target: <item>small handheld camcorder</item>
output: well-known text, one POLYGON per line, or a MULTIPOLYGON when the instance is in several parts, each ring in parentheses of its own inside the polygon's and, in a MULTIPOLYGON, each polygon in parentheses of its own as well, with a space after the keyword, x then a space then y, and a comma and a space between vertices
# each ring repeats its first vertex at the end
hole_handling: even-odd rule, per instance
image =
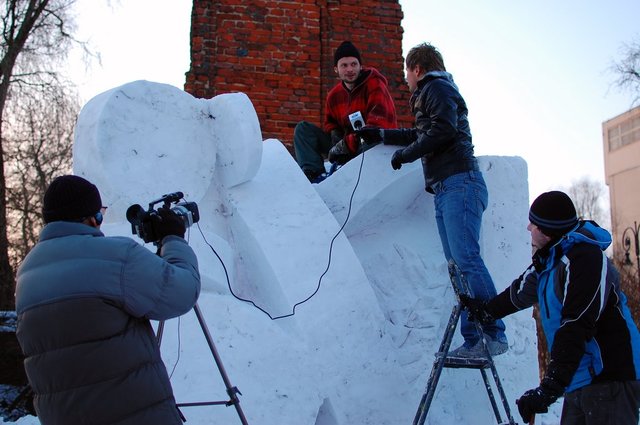
POLYGON ((197 204, 194 202, 179 202, 184 196, 182 192, 173 192, 175 193, 165 194, 160 198, 149 203, 149 207, 146 211, 138 204, 131 205, 127 210, 126 215, 127 220, 131 223, 133 234, 137 234, 146 243, 150 242, 159 243, 160 238, 156 227, 160 219, 158 211, 154 209, 155 205, 162 202, 163 204, 161 208, 169 209, 182 219, 186 228, 199 221, 199 213, 197 204), (176 204, 171 208, 172 202, 176 204))

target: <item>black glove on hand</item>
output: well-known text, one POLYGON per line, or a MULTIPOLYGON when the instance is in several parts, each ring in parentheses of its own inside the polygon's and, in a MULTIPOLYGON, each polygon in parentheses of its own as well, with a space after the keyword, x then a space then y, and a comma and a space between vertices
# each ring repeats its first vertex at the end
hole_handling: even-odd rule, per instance
POLYGON ((534 389, 526 391, 516 402, 520 415, 525 423, 529 423, 535 413, 548 413, 548 407, 552 404, 561 396, 564 391, 562 387, 550 378, 544 378, 540 386, 534 389))
POLYGON ((491 314, 486 310, 486 302, 475 298, 472 298, 464 294, 460 294, 460 301, 464 309, 468 310, 468 319, 471 321, 477 321, 483 325, 486 325, 494 322, 495 320, 491 314))
POLYGON ((328 156, 329 162, 338 164, 342 165, 349 161, 353 156, 345 144, 344 140, 341 140, 333 146, 329 151, 328 156))
POLYGON ((358 136, 362 138, 366 144, 375 144, 379 143, 383 141, 383 130, 378 127, 370 126, 366 126, 355 132, 358 136))
POLYGON ((403 155, 402 156, 403 149, 399 149, 394 152, 394 153, 391 160, 391 165, 394 170, 399 170, 404 162, 403 155))
POLYGON ((160 219, 156 221, 155 226, 157 235, 160 241, 166 236, 171 235, 179 236, 183 238, 186 230, 184 222, 176 213, 167 208, 158 208, 158 214, 160 219))

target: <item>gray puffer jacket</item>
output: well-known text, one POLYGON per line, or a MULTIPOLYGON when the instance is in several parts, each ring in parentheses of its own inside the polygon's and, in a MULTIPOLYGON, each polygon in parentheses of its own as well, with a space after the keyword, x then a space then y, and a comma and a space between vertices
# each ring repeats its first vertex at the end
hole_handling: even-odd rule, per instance
POLYGON ((34 403, 41 423, 47 425, 106 424, 131 425, 135 424, 174 425, 183 423, 176 408, 172 390, 149 319, 164 320, 184 314, 194 306, 200 292, 200 279, 196 256, 184 239, 173 235, 164 238, 159 257, 131 239, 123 237, 104 237, 100 230, 81 223, 52 222, 43 229, 39 242, 25 258, 17 273, 16 306, 18 317, 17 336, 25 356, 25 368, 35 395, 34 403))

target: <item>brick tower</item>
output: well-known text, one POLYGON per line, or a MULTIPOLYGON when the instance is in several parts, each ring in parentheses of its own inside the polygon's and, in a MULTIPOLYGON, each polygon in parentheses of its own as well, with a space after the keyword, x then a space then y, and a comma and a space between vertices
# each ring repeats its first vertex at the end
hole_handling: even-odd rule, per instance
POLYGON ((333 52, 342 41, 351 40, 361 52, 363 65, 375 67, 388 79, 389 89, 395 101, 400 126, 411 126, 412 120, 408 106, 409 93, 404 80, 401 21, 404 15, 397 0, 269 0, 193 0, 191 29, 191 66, 186 76, 185 91, 199 98, 210 98, 221 93, 244 92, 250 98, 259 117, 263 138, 277 138, 292 150, 293 129, 298 121, 305 120, 321 125, 324 118, 324 102, 328 90, 338 81, 333 68, 333 52))

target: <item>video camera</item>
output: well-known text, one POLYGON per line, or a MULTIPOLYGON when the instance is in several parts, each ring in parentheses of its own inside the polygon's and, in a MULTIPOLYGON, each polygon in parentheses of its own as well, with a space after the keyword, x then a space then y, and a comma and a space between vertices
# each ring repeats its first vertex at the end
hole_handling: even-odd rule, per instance
POLYGON ((199 213, 197 204, 194 202, 179 202, 184 196, 182 192, 173 192, 175 193, 165 194, 160 198, 149 203, 147 212, 138 204, 131 205, 127 210, 126 215, 127 220, 131 223, 133 234, 137 234, 145 243, 150 242, 158 243, 160 238, 156 226, 160 223, 161 219, 158 213, 153 207, 157 204, 163 202, 162 208, 169 209, 182 219, 186 228, 199 221, 199 213), (175 203, 175 206, 171 207, 171 203, 175 203))

